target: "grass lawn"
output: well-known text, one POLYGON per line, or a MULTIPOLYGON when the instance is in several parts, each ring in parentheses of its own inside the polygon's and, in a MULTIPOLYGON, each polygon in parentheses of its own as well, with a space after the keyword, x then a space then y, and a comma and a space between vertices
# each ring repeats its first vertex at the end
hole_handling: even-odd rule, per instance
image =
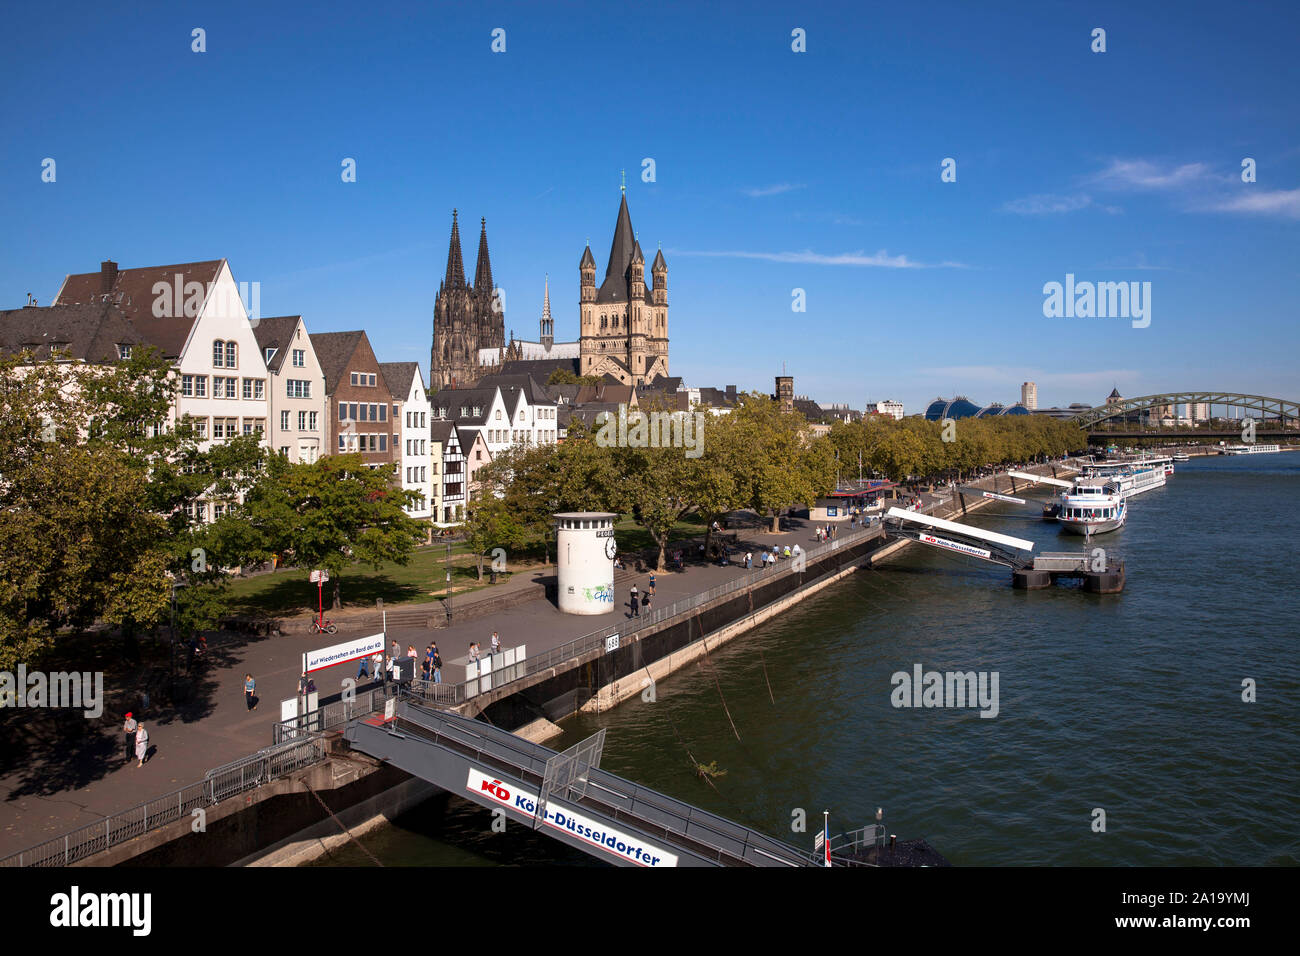
MULTIPOLYGON (((442 599, 446 593, 446 544, 436 544, 415 550, 406 566, 388 562, 376 569, 359 565, 339 576, 340 592, 344 606, 372 606, 379 597, 389 606, 442 599)), ((308 570, 291 567, 232 581, 228 613, 237 616, 289 616, 316 610, 317 588, 308 579, 308 570)), ((455 595, 491 586, 487 574, 490 562, 485 558, 483 582, 477 580, 474 557, 463 542, 452 545, 451 570, 455 595)), ((615 523, 616 539, 620 552, 643 552, 653 547, 652 537, 629 516, 623 516, 615 523)), ((542 565, 543 550, 540 544, 509 554, 509 569, 513 572, 531 570, 542 565)), ((702 535, 706 525, 692 516, 677 523, 670 532, 670 541, 702 535)), ((325 585, 324 598, 327 610, 332 600, 333 580, 325 585)), ((547 557, 554 562, 554 541, 548 545, 547 557)))
MULTIPOLYGON (((377 598, 383 598, 387 606, 445 598, 447 561, 445 543, 416 549, 405 566, 387 561, 377 569, 364 565, 355 566, 338 577, 343 606, 373 606, 377 598)), ((237 615, 287 615, 316 610, 317 586, 308 581, 308 570, 291 567, 231 582, 230 613, 237 615)), ((459 594, 489 586, 487 560, 484 566, 485 575, 481 584, 477 579, 474 557, 468 553, 463 543, 452 546, 451 570, 454 593, 459 594)), ((324 600, 327 610, 332 602, 332 579, 324 587, 324 600)), ((516 566, 512 563, 511 571, 524 570, 533 563, 527 562, 516 566)))

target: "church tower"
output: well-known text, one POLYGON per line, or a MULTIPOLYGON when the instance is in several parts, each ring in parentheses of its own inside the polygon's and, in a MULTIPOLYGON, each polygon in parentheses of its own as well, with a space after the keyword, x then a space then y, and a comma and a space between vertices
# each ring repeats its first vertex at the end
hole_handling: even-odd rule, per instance
POLYGON ((430 367, 430 388, 472 387, 483 373, 479 361, 480 348, 504 348, 504 310, 500 306, 493 282, 486 233, 485 219, 481 221, 481 231, 474 285, 466 283, 463 264, 457 210, 453 210, 453 219, 446 270, 435 302, 430 367))
POLYGON ((645 280, 645 258, 632 227, 624 190, 621 200, 605 276, 598 289, 595 284, 596 264, 589 246, 584 250, 580 265, 580 375, 611 376, 625 384, 637 385, 650 383, 660 376, 668 376, 667 267, 660 249, 651 268, 653 286, 648 289, 645 280))

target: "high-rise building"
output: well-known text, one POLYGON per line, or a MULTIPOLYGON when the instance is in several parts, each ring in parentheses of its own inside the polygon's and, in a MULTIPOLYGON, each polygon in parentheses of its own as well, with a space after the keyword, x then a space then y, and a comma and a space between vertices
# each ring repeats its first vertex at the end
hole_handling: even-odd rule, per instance
POLYGON ((1035 382, 1023 382, 1021 389, 1021 403, 1026 408, 1033 412, 1037 407, 1037 387, 1035 382))

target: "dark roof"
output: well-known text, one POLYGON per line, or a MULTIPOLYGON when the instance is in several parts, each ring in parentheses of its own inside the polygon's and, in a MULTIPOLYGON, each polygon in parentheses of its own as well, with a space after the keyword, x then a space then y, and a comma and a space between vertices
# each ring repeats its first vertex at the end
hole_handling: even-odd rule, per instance
POLYGON ((680 387, 682 383, 682 377, 678 376, 669 376, 657 375, 651 382, 637 385, 638 394, 644 390, 658 390, 676 392, 680 387))
MULTIPOLYGON (((380 370, 394 398, 403 401, 409 396, 413 379, 420 375, 418 362, 403 362, 379 363, 380 370)), ((421 384, 423 380, 421 375, 421 384)))
POLYGON ((587 267, 594 269, 596 264, 589 245, 585 247, 583 255, 580 261, 580 268, 587 267))
POLYGON ((457 425, 456 429, 459 447, 462 453, 467 455, 470 450, 477 439, 482 433, 480 429, 474 428, 467 428, 457 425))
MULTIPOLYGON (((605 277, 597 293, 596 300, 598 304, 629 302, 629 269, 634 258, 639 252, 639 246, 630 223, 625 193, 621 200, 605 277)), ((648 287, 644 301, 651 301, 648 287)))
POLYGON ((662 269, 666 271, 666 264, 661 247, 657 252, 656 256, 652 264, 652 272, 662 269))
POLYGON ((556 421, 557 425, 557 430, 568 430, 573 412, 573 407, 568 404, 562 404, 557 407, 556 421))
POLYGON ((165 283, 169 289, 174 289, 177 274, 181 276, 182 287, 191 282, 203 283, 206 295, 220 273, 225 259, 120 270, 110 261, 103 263, 99 272, 67 275, 52 305, 87 304, 109 297, 130 320, 146 343, 157 346, 168 359, 180 356, 197 316, 184 316, 184 300, 172 305, 176 316, 154 316, 153 303, 157 297, 153 290, 156 283, 165 283))
POLYGON ((255 337, 264 357, 267 347, 276 349, 274 356, 267 364, 269 372, 277 372, 282 365, 290 343, 300 320, 301 316, 282 316, 278 317, 261 318, 253 327, 255 337))
POLYGON ((826 416, 826 412, 816 402, 809 399, 800 399, 796 398, 792 402, 794 410, 800 412, 808 421, 813 422, 819 421, 826 416))
POLYGON ((447 417, 458 424, 486 424, 487 416, 498 389, 492 388, 454 389, 442 389, 437 394, 433 404, 440 408, 447 408, 447 417), (462 415, 461 409, 477 407, 481 410, 478 416, 470 414, 462 415))
POLYGON ((550 400, 558 405, 572 404, 582 387, 576 384, 555 384, 544 386, 545 391, 550 400))
POLYGON ((597 427, 597 418, 606 413, 617 416, 619 409, 618 403, 591 403, 572 408, 570 412, 570 424, 575 421, 582 421, 590 431, 597 427))
POLYGON ((129 319, 114 302, 101 302, 41 307, 32 306, 0 312, 0 352, 15 353, 30 347, 38 359, 48 358, 55 345, 66 358, 94 363, 118 360, 117 345, 148 344, 129 319))
POLYGON ((504 390, 513 388, 522 390, 527 397, 530 404, 542 403, 547 404, 553 401, 547 393, 546 387, 532 375, 523 373, 517 374, 502 373, 484 376, 478 380, 477 387, 481 388, 497 386, 504 390))
POLYGON ((365 335, 364 331, 347 331, 343 332, 310 333, 309 337, 324 375, 326 394, 332 394, 340 383, 341 377, 352 358, 360 342, 365 335))
POLYGON ((621 383, 603 383, 595 386, 582 386, 574 400, 574 405, 584 405, 598 403, 626 404, 631 402, 634 393, 632 387, 621 383))
POLYGON ((1118 391, 1117 388, 1113 388, 1112 391, 1108 397, 1108 399, 1121 399, 1122 397, 1118 391))
MULTIPOLYGON (((448 420, 433 420, 430 426, 430 436, 433 441, 442 442, 446 446, 455 430, 454 423, 448 420)), ((460 442, 458 436, 456 441, 460 442)))
POLYGON ((660 407, 671 410, 689 411, 689 393, 672 390, 655 388, 639 387, 637 391, 639 403, 641 408, 660 407))
POLYGON ((735 400, 734 396, 729 396, 727 392, 711 387, 702 387, 699 389, 700 395, 700 404, 710 407, 729 407, 735 404, 735 400))
POLYGON ((580 365, 580 358, 560 358, 556 359, 522 360, 505 361, 500 367, 502 375, 529 375, 544 384, 556 369, 564 369, 578 376, 580 365))

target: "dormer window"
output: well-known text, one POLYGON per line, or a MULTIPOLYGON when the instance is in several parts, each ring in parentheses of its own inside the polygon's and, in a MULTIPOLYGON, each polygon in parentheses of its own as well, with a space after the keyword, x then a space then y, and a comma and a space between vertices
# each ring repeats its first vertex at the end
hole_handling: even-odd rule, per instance
POLYGON ((131 354, 131 346, 128 344, 118 344, 117 347, 118 356, 120 360, 126 360, 130 358, 131 354))
POLYGON ((265 362, 269 365, 273 359, 278 349, 274 347, 268 347, 264 349, 265 362))

